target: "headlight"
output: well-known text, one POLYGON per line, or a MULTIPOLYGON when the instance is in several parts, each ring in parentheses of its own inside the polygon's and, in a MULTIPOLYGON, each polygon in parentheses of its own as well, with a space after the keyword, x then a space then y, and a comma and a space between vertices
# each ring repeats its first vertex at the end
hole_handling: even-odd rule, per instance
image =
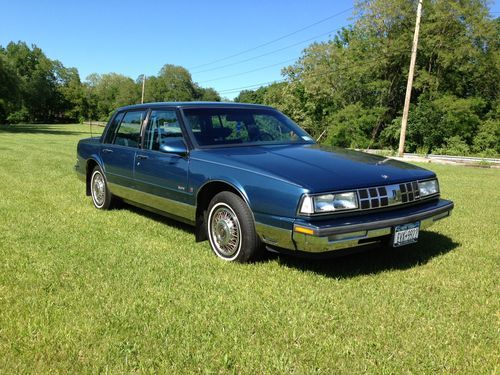
POLYGON ((304 197, 299 213, 306 214, 323 213, 354 209, 358 208, 357 192, 346 192, 344 193, 328 194, 304 197))
POLYGON ((438 182, 435 178, 434 180, 423 181, 418 183, 420 195, 420 197, 423 197, 434 194, 439 193, 439 186, 438 182))

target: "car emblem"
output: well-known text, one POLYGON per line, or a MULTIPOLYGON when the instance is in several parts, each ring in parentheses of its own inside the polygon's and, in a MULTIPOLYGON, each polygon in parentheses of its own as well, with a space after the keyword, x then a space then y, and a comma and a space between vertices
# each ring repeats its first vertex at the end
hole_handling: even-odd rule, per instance
POLYGON ((383 174, 380 176, 384 179, 387 179, 388 177, 388 175, 383 174))

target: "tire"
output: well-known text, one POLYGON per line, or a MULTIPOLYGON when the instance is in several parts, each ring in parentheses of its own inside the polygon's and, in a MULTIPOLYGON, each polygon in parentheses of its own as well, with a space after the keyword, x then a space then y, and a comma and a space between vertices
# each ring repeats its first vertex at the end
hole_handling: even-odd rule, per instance
POLYGON ((111 193, 108 188, 105 176, 100 167, 96 165, 92 172, 90 183, 90 190, 93 203, 96 208, 106 210, 111 208, 113 201, 113 197, 111 193))
POLYGON ((256 232, 252 213, 244 200, 232 192, 224 191, 214 196, 209 205, 208 210, 208 216, 206 228, 209 241, 213 252, 220 258, 226 261, 246 262, 257 256, 260 252, 262 245, 256 232))

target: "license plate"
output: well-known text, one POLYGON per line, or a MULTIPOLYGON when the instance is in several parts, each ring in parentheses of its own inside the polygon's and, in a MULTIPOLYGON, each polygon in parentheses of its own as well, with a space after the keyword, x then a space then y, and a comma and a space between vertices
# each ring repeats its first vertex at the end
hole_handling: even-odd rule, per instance
POLYGON ((398 247, 417 242, 418 240, 419 230, 420 226, 420 222, 414 222, 416 223, 411 223, 395 226, 393 240, 393 247, 398 247))

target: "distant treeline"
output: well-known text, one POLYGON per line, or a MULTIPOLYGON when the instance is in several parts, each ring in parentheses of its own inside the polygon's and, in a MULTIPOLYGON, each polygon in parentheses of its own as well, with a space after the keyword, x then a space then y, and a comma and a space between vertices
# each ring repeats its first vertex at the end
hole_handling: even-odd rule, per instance
MULTIPOLYGON (((262 103, 279 108, 316 137, 323 134, 322 141, 333 145, 361 148, 397 148, 416 14, 416 1, 400 0, 363 0, 356 3, 356 21, 349 27, 342 30, 329 42, 311 44, 294 65, 283 69, 284 81, 254 90, 241 92, 236 101, 262 103)), ((471 153, 493 155, 500 153, 499 89, 500 79, 500 19, 490 17, 486 1, 478 0, 424 0, 414 84, 409 117, 406 151, 423 153, 444 153, 466 155, 471 153)))
MULTIPOLYGON (((114 73, 104 74, 90 74, 83 83, 76 68, 67 68, 59 61, 48 58, 41 49, 34 45, 30 47, 23 42, 10 43, 4 48, 0 46, 0 123, 34 123, 79 122, 86 120, 106 120, 115 108, 125 105, 140 103, 142 88, 142 75, 136 81, 123 75, 114 73)), ((145 101, 182 101, 199 100, 220 101, 220 95, 213 89, 200 87, 192 81, 190 73, 182 67, 166 64, 157 76, 147 77, 145 101)))
MULTIPOLYGON (((284 80, 258 89, 241 92, 235 101, 267 104, 280 109, 322 142, 345 147, 366 148, 397 148, 416 13, 416 1, 400 0, 358 0, 356 4, 355 21, 326 42, 312 44, 305 49, 296 63, 282 70, 284 80)), ((500 19, 491 17, 486 0, 424 0, 414 84, 408 126, 406 150, 419 153, 482 154, 487 156, 500 154, 500 121, 499 98, 500 72, 500 19)), ((0 123, 39 122, 61 122, 91 120, 106 120, 114 109, 120 106, 140 102, 142 77, 134 79, 113 73, 100 75, 92 74, 82 83, 76 68, 65 68, 60 62, 47 58, 39 48, 20 42, 0 47, 0 123)), ((220 100, 219 94, 213 89, 202 88, 192 81, 190 73, 181 66, 165 65, 157 76, 147 77, 145 101, 220 100)))

